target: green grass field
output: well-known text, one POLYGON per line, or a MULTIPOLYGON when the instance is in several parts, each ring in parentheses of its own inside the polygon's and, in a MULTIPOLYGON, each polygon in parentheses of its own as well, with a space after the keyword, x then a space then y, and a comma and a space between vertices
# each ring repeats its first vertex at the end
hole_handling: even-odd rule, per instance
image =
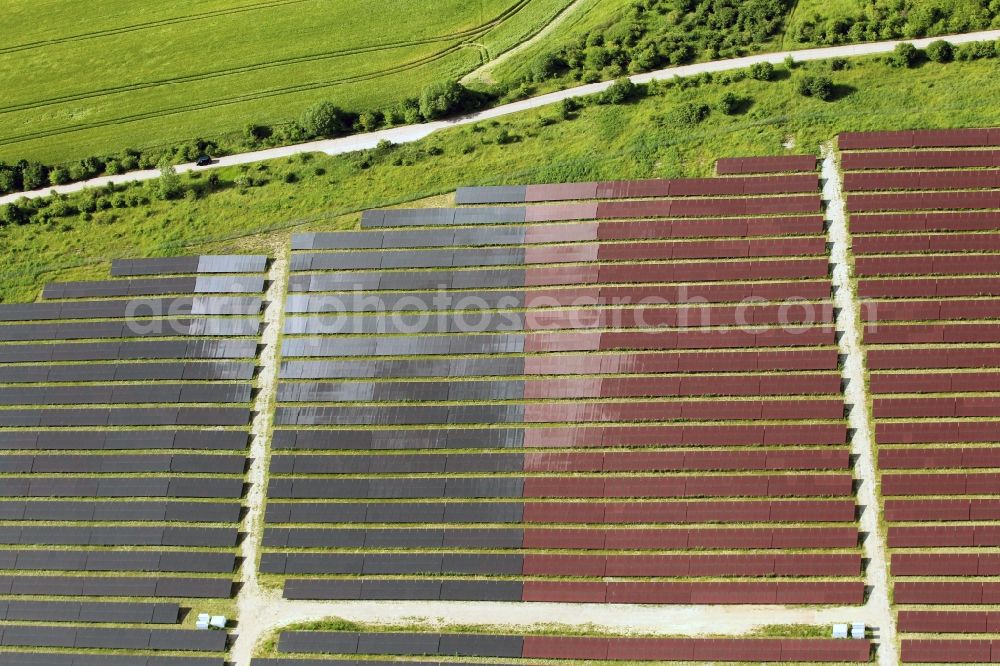
POLYGON ((785 141, 794 141, 792 152, 814 152, 839 131, 899 128, 981 126, 996 125, 995 101, 1000 93, 996 60, 942 65, 927 63, 916 69, 896 69, 876 60, 855 60, 849 70, 832 73, 841 97, 832 103, 803 98, 796 91, 795 80, 808 71, 830 69, 823 61, 797 68, 791 76, 774 82, 745 81, 727 85, 713 83, 682 90, 677 87, 630 105, 585 107, 577 118, 544 125, 539 120, 556 118, 553 107, 522 113, 498 123, 451 129, 414 144, 394 148, 384 155, 306 156, 248 167, 250 173, 268 184, 243 190, 233 185, 239 169, 221 169, 222 189, 202 197, 99 211, 89 221, 79 217, 59 218, 48 224, 0 227, 0 300, 33 299, 45 280, 98 278, 107 273, 110 257, 216 252, 282 251, 291 232, 348 228, 358 224, 358 211, 435 197, 427 205, 444 205, 443 195, 462 185, 709 175, 717 157, 782 153, 785 141), (690 100, 712 104, 728 89, 752 101, 746 114, 727 117, 716 111, 696 127, 673 125, 670 110, 690 100), (517 139, 501 146, 496 139, 504 129, 517 139), (284 182, 294 172, 298 182, 284 182))
POLYGON ((330 100, 348 110, 378 109, 416 95, 429 83, 457 78, 483 61, 533 35, 571 0, 391 0, 377 3, 334 0, 181 0, 162 4, 108 0, 97 4, 80 0, 9 0, 0 14, 0 91, 0 161, 13 162, 23 158, 58 164, 96 154, 109 154, 128 147, 147 148, 241 131, 248 122, 279 123, 295 119, 303 109, 320 100, 330 100))

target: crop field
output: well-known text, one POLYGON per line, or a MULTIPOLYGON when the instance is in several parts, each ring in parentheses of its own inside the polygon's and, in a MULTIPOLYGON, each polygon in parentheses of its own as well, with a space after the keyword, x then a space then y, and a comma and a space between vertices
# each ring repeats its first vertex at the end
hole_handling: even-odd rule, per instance
POLYGON ((8 36, 0 47, 0 161, 12 162, 24 158, 59 163, 91 155, 159 145, 240 131, 247 122, 276 123, 290 121, 316 100, 328 99, 346 109, 382 108, 418 94, 429 83, 456 78, 533 34, 569 4, 569 0, 431 0, 347 3, 340 0, 184 0, 156 5, 113 0, 96 5, 79 0, 11 1, 0 16, 0 34, 8 36))

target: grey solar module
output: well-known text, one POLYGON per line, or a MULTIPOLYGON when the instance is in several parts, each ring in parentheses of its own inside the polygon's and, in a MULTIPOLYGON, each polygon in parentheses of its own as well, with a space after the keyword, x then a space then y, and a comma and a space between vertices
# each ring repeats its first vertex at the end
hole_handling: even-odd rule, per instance
POLYGON ((227 275, 225 276, 200 276, 195 279, 189 291, 196 293, 263 293, 266 279, 262 276, 242 275, 227 275))
POLYGON ((129 502, 100 502, 90 505, 91 516, 90 520, 99 521, 143 522, 164 520, 167 505, 163 502, 153 502, 131 501, 129 502))
POLYGON ((459 634, 441 634, 439 645, 439 654, 453 656, 485 657, 502 658, 521 658, 523 649, 523 638, 519 636, 460 634, 459 634))
POLYGON ((243 474, 246 461, 245 456, 233 455, 187 455, 180 454, 172 456, 169 469, 174 472, 181 473, 226 474, 243 474))
POLYGON ((445 506, 443 522, 468 523, 520 523, 523 517, 523 503, 518 502, 494 503, 448 502, 445 506))
POLYGON ((88 556, 86 552, 74 551, 25 551, 18 554, 16 563, 13 568, 20 570, 47 570, 78 571, 87 570, 88 556))
POLYGON ((178 430, 173 439, 173 449, 189 449, 204 450, 208 449, 223 450, 243 450, 249 445, 249 434, 244 431, 178 430))
POLYGON ((276 574, 283 575, 285 572, 287 555, 283 553, 262 553, 259 560, 258 571, 265 574, 276 574))
POLYGON ((101 482, 95 479, 36 478, 28 479, 28 487, 18 494, 33 497, 55 497, 62 496, 69 497, 106 496, 99 493, 101 482))
POLYGON ((0 457, 0 473, 31 473, 34 459, 33 456, 4 455, 0 457))
POLYGON ((149 648, 149 631, 144 629, 118 628, 113 629, 105 628, 81 628, 76 631, 76 638, 75 647, 86 649, 123 649, 140 650, 149 648))
POLYGON ((54 382, 110 381, 115 379, 120 367, 116 364, 87 364, 85 365, 59 365, 49 366, 47 381, 54 382))
POLYGON ((76 529, 89 531, 89 541, 79 541, 96 546, 118 546, 129 545, 158 546, 162 545, 164 527, 135 527, 109 526, 107 527, 77 528, 76 529))
POLYGON ((182 374, 176 379, 193 380, 211 380, 222 381, 249 380, 253 378, 255 371, 255 364, 251 363, 227 362, 188 362, 183 367, 182 374))
POLYGON ((198 259, 195 273, 263 273, 266 269, 267 257, 260 255, 201 255, 198 259))
POLYGON ((448 477, 444 496, 449 498, 476 497, 487 498, 497 497, 510 498, 521 498, 523 494, 523 478, 494 478, 486 477, 478 478, 448 477))
POLYGON ((444 496, 445 486, 445 478, 397 478, 391 479, 373 478, 368 481, 368 498, 411 498, 440 497, 444 496))
MULTIPOLYGON (((142 606, 152 606, 152 616, 150 622, 157 624, 173 624, 178 622, 179 606, 175 603, 156 603, 154 604, 143 604, 142 606)), ((139 607, 141 604, 132 604, 139 607)))
POLYGON ((441 548, 444 542, 445 530, 429 528, 425 529, 405 529, 383 528, 381 529, 369 529, 364 531, 365 536, 364 547, 369 549, 376 548, 441 548))
POLYGON ((283 631, 279 637, 278 651, 286 653, 320 653, 353 655, 358 653, 359 634, 355 632, 311 632, 283 631))
POLYGON ((54 631, 52 627, 22 626, 6 625, 3 632, 3 646, 73 648, 76 640, 76 631, 59 628, 54 631))
POLYGON ((523 584, 519 581, 493 581, 477 580, 473 581, 447 580, 441 583, 440 600, 481 601, 522 601, 523 584))
POLYGON ((94 516, 98 507, 106 503, 96 503, 88 501, 79 502, 61 501, 32 501, 21 503, 23 515, 21 519, 28 521, 85 521, 100 520, 94 516))
POLYGON ((409 503, 405 504, 391 503, 372 503, 367 506, 367 511, 363 519, 356 522, 381 523, 438 523, 443 521, 445 504, 439 503, 409 503))
POLYGON ((473 205, 491 203, 524 203, 526 195, 526 186, 521 185, 517 186, 494 186, 472 187, 461 187, 456 190, 454 202, 458 205, 473 205))
POLYGON ((365 554, 363 575, 402 574, 440 574, 442 569, 442 555, 438 554, 407 553, 403 554, 365 554))
POLYGON ((238 536, 238 530, 234 527, 220 527, 216 528, 198 527, 168 527, 163 528, 162 545, 167 546, 183 546, 200 547, 231 548, 237 544, 238 536))
POLYGON ((161 607, 173 610, 173 619, 171 623, 176 621, 178 609, 176 604, 123 603, 111 602, 86 602, 77 604, 78 608, 78 621, 83 622, 133 623, 149 623, 154 621, 154 612, 161 607))
POLYGON ((25 503, 21 501, 0 501, 0 520, 19 521, 24 519, 25 503))
POLYGON ((0 383, 26 383, 43 382, 47 381, 50 371, 49 367, 45 366, 12 366, 10 367, 0 367, 0 383))
POLYGON ((4 619, 8 621, 37 621, 60 622, 89 621, 81 618, 81 605, 90 605, 77 602, 55 601, 34 601, 12 600, 8 602, 3 602, 6 607, 6 615, 4 619))
POLYGON ((371 473, 391 473, 436 473, 440 474, 446 471, 447 457, 440 455, 406 455, 390 456, 383 455, 373 457, 371 461, 371 473))
MULTIPOLYGON (((165 597, 192 598, 227 598, 231 596, 233 584, 231 578, 164 578, 156 581, 155 596, 165 597)), ((134 595, 138 596, 151 596, 149 595, 134 595)))
POLYGON ((450 529, 444 530, 442 545, 447 548, 486 549, 496 549, 521 548, 523 543, 523 530, 507 528, 471 528, 469 529, 450 529))
POLYGON ((237 502, 167 502, 163 519, 167 522, 228 522, 233 523, 238 521, 241 513, 241 505, 237 502))
POLYGON ((16 576, 11 581, 9 594, 28 596, 81 596, 84 592, 86 579, 78 577, 40 576, 16 576))
POLYGON ((285 582, 283 593, 285 599, 316 599, 339 600, 358 600, 362 598, 362 584, 360 580, 331 580, 289 579, 285 582))
POLYGON ((90 554, 86 562, 86 570, 91 571, 156 571, 160 570, 159 564, 160 558, 159 552, 96 552, 90 554))
MULTIPOLYGON (((393 633, 367 632, 360 634, 358 646, 358 654, 386 655, 404 655, 413 656, 438 654, 439 640, 439 635, 432 633, 393 633)), ((435 584, 420 586, 426 589, 429 593, 434 591, 435 584)), ((403 581, 402 590, 409 588, 412 581, 403 581)), ((363 592, 367 592, 367 587, 370 581, 366 581, 363 587, 363 592)), ((416 598, 429 598, 424 595, 416 598)), ((415 592, 420 588, 413 587, 415 592)))
POLYGON ((366 580, 362 583, 361 598, 365 600, 436 600, 440 598, 441 582, 430 580, 366 580))
POLYGON ((226 479, 213 478, 208 484, 204 479, 194 478, 176 478, 170 480, 167 496, 174 497, 205 498, 240 498, 243 493, 243 479, 226 479))
POLYGON ((177 257, 175 258, 131 259, 116 259, 112 261, 111 274, 114 277, 137 275, 180 273, 196 273, 200 262, 198 257, 177 257))
MULTIPOLYGON (((80 661, 77 655, 64 653, 44 653, 36 652, 32 653, 10 652, 0 653, 0 666, 99 666, 80 661)), ((114 663, 106 666, 145 666, 145 662, 140 662, 134 659, 132 663, 126 664, 114 663)))
POLYGON ((163 552, 159 559, 159 571, 206 573, 232 573, 236 565, 235 555, 231 553, 173 552, 163 552))

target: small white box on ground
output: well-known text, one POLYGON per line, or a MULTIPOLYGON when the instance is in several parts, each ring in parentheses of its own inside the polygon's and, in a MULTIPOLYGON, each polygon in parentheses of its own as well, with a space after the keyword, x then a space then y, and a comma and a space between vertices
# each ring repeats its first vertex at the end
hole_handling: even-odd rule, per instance
POLYGON ((225 629, 227 622, 226 616, 212 616, 209 622, 209 625, 214 628, 221 629, 225 629))
POLYGON ((209 629, 209 625, 208 621, 202 621, 200 620, 196 622, 196 630, 207 630, 209 629))
POLYGON ((844 639, 848 638, 848 626, 845 622, 844 624, 834 624, 832 631, 832 637, 835 639, 844 639))
POLYGON ((852 623, 851 628, 851 639, 864 639, 866 635, 866 627, 865 623, 852 623))

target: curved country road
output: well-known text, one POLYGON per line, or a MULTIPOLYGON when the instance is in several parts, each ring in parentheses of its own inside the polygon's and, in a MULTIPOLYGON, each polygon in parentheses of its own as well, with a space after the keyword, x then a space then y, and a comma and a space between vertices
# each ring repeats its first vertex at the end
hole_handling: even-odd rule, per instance
MULTIPOLYGON (((303 153, 318 152, 335 155, 373 148, 383 139, 398 144, 416 141, 442 129, 479 122, 549 105, 568 98, 599 93, 611 85, 612 80, 571 88, 495 107, 468 115, 435 122, 390 128, 373 132, 279 147, 221 157, 208 167, 198 167, 190 163, 175 167, 179 173, 252 163, 291 156, 303 153)), ((837 57, 857 57, 891 52, 899 43, 908 42, 920 48, 941 38, 954 44, 1000 39, 1000 29, 916 40, 899 40, 780 52, 673 67, 631 76, 636 83, 696 75, 707 72, 719 72, 742 69, 759 62, 781 63, 790 55, 797 61, 821 60, 837 57)), ((0 197, 0 206, 23 198, 38 198, 53 193, 72 193, 83 189, 158 178, 159 171, 154 169, 98 178, 29 192, 20 192, 0 197)))

